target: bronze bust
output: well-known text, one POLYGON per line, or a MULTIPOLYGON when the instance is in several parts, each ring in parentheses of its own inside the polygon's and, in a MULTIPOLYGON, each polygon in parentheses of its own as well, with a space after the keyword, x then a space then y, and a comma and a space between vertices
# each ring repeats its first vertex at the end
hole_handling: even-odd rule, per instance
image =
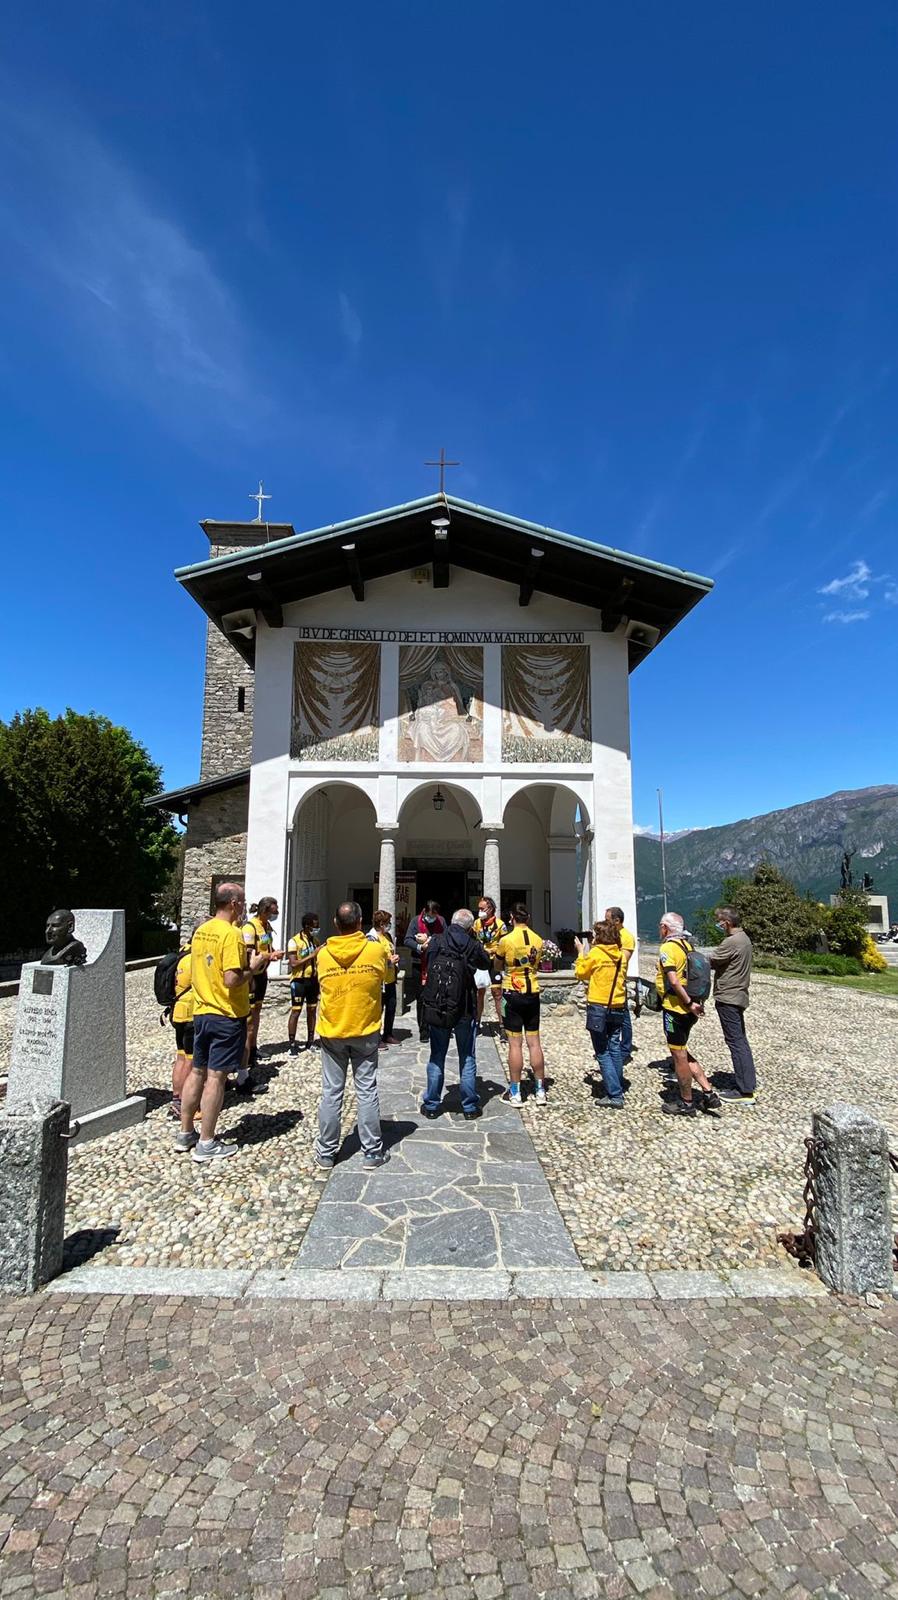
POLYGON ((50 914, 46 925, 45 934, 48 944, 48 948, 41 959, 41 965, 55 965, 78 966, 85 964, 87 955, 86 946, 74 936, 75 920, 73 913, 66 909, 59 909, 50 914))

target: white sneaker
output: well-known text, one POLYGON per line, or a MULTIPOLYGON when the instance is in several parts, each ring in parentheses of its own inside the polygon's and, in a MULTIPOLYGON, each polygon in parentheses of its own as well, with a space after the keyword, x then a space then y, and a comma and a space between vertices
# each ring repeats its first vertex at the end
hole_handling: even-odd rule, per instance
POLYGON ((187 1153, 191 1151, 199 1141, 199 1134, 194 1130, 186 1132, 179 1130, 174 1134, 174 1149, 180 1153, 187 1153))
POLYGON ((547 1097, 544 1083, 537 1081, 535 1088, 534 1097, 536 1105, 544 1107, 547 1103, 547 1097))
POLYGON ((510 1087, 506 1090, 502 1096, 503 1101, 519 1108, 523 1105, 520 1088, 516 1086, 514 1090, 510 1087))
POLYGON ((192 1159, 197 1162, 204 1162, 229 1157, 237 1154, 239 1147, 234 1143, 226 1144, 216 1137, 208 1143, 200 1140, 191 1151, 192 1159))

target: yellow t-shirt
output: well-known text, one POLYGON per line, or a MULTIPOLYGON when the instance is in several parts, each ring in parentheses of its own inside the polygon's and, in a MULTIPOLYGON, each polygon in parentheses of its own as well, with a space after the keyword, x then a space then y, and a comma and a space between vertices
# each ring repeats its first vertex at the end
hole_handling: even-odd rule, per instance
POLYGON ((366 1036, 379 1031, 382 1011, 382 987, 386 979, 387 958, 381 942, 370 940, 359 930, 353 934, 331 936, 318 953, 317 967, 321 992, 318 1025, 321 1037, 353 1038, 366 1036))
POLYGON ((191 952, 189 948, 182 955, 177 965, 175 979, 175 1002, 172 1009, 171 1018, 174 1023, 185 1023, 191 1021, 194 1015, 195 996, 191 984, 191 952))
POLYGON ((242 932, 243 941, 249 953, 262 953, 270 954, 273 947, 273 930, 266 928, 258 916, 253 916, 243 925, 242 932))
POLYGON ((577 978, 588 982, 587 1002, 619 1009, 626 1005, 626 966, 627 954, 623 946, 593 945, 588 951, 578 957, 575 964, 575 974, 577 978))
POLYGON ((625 968, 629 960, 635 950, 636 944, 635 936, 627 929, 623 926, 620 927, 619 934, 621 947, 624 953, 624 960, 625 968))
POLYGON ((234 989, 226 988, 223 975, 226 970, 246 970, 246 945, 237 926, 213 916, 194 933, 191 948, 191 981, 195 998, 194 1015, 214 1014, 240 1019, 249 1015, 250 1003, 248 986, 245 982, 234 989))
POLYGON ((671 939, 661 944, 659 952, 659 960, 656 978, 656 990, 662 999, 662 1009, 681 1015, 687 1014, 690 1009, 679 997, 668 989, 665 974, 669 971, 684 987, 687 973, 687 952, 682 942, 671 939))
POLYGON ((536 968, 544 941, 525 925, 517 926, 496 944, 494 954, 504 962, 505 969, 502 975, 502 986, 504 991, 524 994, 536 994, 540 991, 536 968))
POLYGON ((395 952, 392 939, 382 931, 372 930, 368 937, 376 940, 383 948, 388 960, 388 965, 384 980, 385 985, 396 982, 396 969, 390 959, 395 952))
POLYGON ((480 917, 476 918, 471 931, 488 955, 495 954, 498 943, 510 933, 507 925, 496 915, 488 924, 480 917))

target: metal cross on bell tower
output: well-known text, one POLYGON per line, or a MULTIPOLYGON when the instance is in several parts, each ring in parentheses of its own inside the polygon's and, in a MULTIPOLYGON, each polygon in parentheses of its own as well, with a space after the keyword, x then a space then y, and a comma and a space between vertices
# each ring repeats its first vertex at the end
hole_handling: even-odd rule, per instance
POLYGON ((263 521, 262 511, 263 501, 272 498, 271 494, 264 493, 262 480, 260 478, 259 483, 258 491, 248 497, 257 502, 258 509, 257 516, 254 520, 260 523, 263 521))
POLYGON ((440 495, 445 496, 444 477, 446 467, 454 467, 460 465, 459 461, 446 460, 445 451, 441 446, 440 456, 438 460, 424 462, 427 467, 439 468, 440 475, 439 488, 440 495))

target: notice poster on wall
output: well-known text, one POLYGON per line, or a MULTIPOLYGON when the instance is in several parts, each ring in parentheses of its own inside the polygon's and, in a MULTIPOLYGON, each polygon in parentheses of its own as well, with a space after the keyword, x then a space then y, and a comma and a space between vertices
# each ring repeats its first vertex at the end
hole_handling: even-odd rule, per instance
MULTIPOLYGON (((416 891, 417 875, 415 871, 397 871, 396 879, 395 914, 391 931, 397 947, 401 944, 410 921, 417 908, 416 903, 416 891)), ((378 908, 379 894, 379 874, 375 874, 374 883, 374 907, 378 908)))

